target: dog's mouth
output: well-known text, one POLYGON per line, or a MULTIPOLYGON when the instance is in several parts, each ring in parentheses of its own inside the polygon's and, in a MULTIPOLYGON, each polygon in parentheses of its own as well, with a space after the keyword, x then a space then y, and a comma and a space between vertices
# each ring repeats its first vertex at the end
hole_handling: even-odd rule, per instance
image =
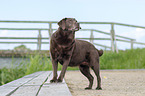
POLYGON ((75 31, 77 31, 82 28, 80 26, 78 22, 76 28, 75 26, 75 31))
POLYGON ((76 27, 74 28, 68 31, 79 31, 77 30, 81 29, 81 27, 76 27))
POLYGON ((81 27, 77 27, 73 30, 78 31, 80 28, 81 30, 81 27))

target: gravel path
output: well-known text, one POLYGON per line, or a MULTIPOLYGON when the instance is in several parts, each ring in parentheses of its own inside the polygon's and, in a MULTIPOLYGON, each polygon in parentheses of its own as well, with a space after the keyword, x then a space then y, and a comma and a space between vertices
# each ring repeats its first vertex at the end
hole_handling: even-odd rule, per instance
MULTIPOLYGON (((128 70, 120 71, 122 70, 118 71, 101 71, 102 85, 102 89, 104 90, 95 90, 96 86, 96 79, 95 77, 93 88, 92 90, 84 90, 84 88, 88 86, 88 80, 78 71, 67 71, 65 76, 65 80, 68 85, 69 88, 73 96, 145 96, 145 70, 140 70, 136 71, 135 69, 134 71, 128 70)), ((95 76, 93 72, 91 72, 93 76, 95 76)))

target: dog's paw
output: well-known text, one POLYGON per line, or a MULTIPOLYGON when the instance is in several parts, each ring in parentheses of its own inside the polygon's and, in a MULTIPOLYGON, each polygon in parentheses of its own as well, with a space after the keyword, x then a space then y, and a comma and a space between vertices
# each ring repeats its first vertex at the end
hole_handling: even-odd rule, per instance
POLYGON ((93 88, 90 87, 86 87, 85 90, 89 90, 93 88))
POLYGON ((102 90, 102 88, 101 87, 97 87, 96 90, 102 90))
POLYGON ((61 79, 57 79, 58 84, 59 83, 63 81, 61 79))
POLYGON ((53 79, 49 81, 51 82, 49 83, 55 83, 57 81, 53 79))

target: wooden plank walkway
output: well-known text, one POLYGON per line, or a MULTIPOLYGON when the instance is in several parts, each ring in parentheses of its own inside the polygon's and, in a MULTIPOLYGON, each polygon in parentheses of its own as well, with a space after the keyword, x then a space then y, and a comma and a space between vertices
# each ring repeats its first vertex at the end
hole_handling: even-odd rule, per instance
POLYGON ((67 86, 67 85, 63 79, 63 82, 61 83, 51 83, 49 82, 52 77, 52 72, 50 71, 42 71, 38 72, 28 75, 16 80, 1 86, 0 87, 0 96, 72 96, 67 86))

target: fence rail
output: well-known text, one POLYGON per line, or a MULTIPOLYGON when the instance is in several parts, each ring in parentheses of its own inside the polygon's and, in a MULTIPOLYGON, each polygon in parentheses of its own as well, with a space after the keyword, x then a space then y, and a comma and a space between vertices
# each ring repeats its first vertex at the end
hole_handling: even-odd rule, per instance
MULTIPOLYGON (((145 45, 145 43, 138 42, 137 43, 135 39, 126 37, 125 36, 115 35, 114 27, 115 25, 124 26, 130 27, 141 28, 145 29, 145 27, 143 26, 139 26, 127 24, 111 22, 80 22, 80 24, 105 24, 110 25, 111 30, 110 33, 95 29, 82 29, 79 31, 90 31, 91 35, 90 34, 90 38, 77 38, 75 39, 80 39, 91 40, 89 41, 95 45, 100 46, 102 47, 111 49, 114 52, 118 52, 117 43, 117 41, 130 43, 131 45, 131 47, 132 49, 134 44, 138 44, 145 45), (99 44, 95 43, 94 44, 94 40, 107 40, 111 41, 111 47, 109 46, 99 44), (93 33, 95 32, 108 35, 111 37, 109 38, 94 38, 94 37, 93 33), (120 38, 122 39, 118 39, 118 37, 120 38)), ((49 40, 48 42, 42 42, 42 40, 46 40, 50 39, 52 34, 56 29, 54 29, 52 28, 52 24, 56 24, 58 22, 56 21, 0 21, 0 23, 36 23, 43 24, 41 23, 48 24, 48 28, 0 28, 0 30, 35 30, 39 32, 38 37, 0 37, 0 39, 23 39, 21 40, 28 39, 33 39, 38 41, 36 42, 0 42, 2 44, 7 43, 5 44, 12 43, 22 43, 33 44, 37 44, 38 51, 39 50, 41 50, 41 44, 49 44, 49 40), (43 30, 48 31, 49 35, 50 36, 46 38, 42 37, 41 32, 43 30)))

